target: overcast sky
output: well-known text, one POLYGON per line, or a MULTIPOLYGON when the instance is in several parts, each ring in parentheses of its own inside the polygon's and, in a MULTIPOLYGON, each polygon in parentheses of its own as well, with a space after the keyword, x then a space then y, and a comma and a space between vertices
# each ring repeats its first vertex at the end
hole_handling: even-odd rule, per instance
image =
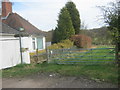
MULTIPOLYGON (((55 28, 57 25, 58 16, 61 8, 66 5, 64 4, 69 0, 9 0, 13 2, 14 2, 13 7, 13 12, 15 12, 17 13, 27 20, 35 26, 41 30, 46 31, 48 31, 55 28)), ((100 19, 101 12, 100 11, 96 6, 106 6, 109 2, 114 1, 114 2, 117 0, 72 0, 76 5, 77 9, 79 10, 80 16, 81 21, 84 22, 88 29, 97 28, 98 28, 104 25, 103 23, 100 19)))

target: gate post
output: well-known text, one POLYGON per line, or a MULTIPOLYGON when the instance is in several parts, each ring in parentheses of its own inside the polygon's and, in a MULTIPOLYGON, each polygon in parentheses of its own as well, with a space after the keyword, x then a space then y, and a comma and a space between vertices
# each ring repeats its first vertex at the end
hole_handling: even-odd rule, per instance
POLYGON ((47 63, 49 63, 49 51, 47 47, 47 44, 46 47, 46 53, 47 63))
POLYGON ((47 63, 49 63, 49 50, 47 48, 46 52, 47 58, 47 63))

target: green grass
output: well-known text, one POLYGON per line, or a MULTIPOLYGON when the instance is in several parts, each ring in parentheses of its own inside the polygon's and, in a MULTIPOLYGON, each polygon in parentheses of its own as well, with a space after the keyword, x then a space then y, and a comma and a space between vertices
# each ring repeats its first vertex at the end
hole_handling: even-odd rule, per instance
POLYGON ((3 77, 21 77, 29 75, 39 73, 37 72, 42 73, 58 73, 63 76, 77 76, 75 77, 85 76, 89 78, 90 79, 94 79, 94 80, 98 79, 102 81, 110 82, 116 84, 118 83, 118 67, 115 65, 114 64, 110 65, 65 65, 49 64, 33 64, 29 65, 18 65, 12 68, 1 71, 4 73, 2 73, 3 77))
POLYGON ((115 48, 115 45, 97 45, 97 48, 115 48))

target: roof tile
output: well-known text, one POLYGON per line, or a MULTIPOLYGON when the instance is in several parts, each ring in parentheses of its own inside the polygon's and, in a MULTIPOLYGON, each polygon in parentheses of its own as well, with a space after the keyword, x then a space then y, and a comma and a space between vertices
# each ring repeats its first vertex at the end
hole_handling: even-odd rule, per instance
POLYGON ((36 36, 41 35, 45 36, 44 35, 44 32, 40 30, 33 25, 29 22, 16 13, 11 13, 8 17, 7 19, 3 20, 4 23, 17 30, 19 30, 20 27, 21 29, 21 27, 25 29, 25 31, 23 31, 31 35, 38 35, 36 36))

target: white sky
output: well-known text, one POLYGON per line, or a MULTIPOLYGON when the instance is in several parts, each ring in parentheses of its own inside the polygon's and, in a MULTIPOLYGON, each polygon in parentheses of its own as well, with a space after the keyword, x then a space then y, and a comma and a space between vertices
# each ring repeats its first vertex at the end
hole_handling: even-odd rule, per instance
MULTIPOLYGON (((57 26, 57 22, 59 13, 61 8, 66 5, 64 4, 69 0, 9 0, 13 2, 14 2, 13 7, 13 12, 15 12, 22 16, 22 17, 26 19, 35 26, 41 30, 46 31, 53 29, 57 26)), ((79 10, 80 16, 81 21, 84 22, 88 29, 97 28, 98 28, 104 25, 102 21, 101 21, 99 17, 102 13, 99 11, 101 10, 96 7, 97 6, 106 6, 108 2, 114 1, 114 2, 117 0, 72 0, 76 5, 77 9, 79 10)))

